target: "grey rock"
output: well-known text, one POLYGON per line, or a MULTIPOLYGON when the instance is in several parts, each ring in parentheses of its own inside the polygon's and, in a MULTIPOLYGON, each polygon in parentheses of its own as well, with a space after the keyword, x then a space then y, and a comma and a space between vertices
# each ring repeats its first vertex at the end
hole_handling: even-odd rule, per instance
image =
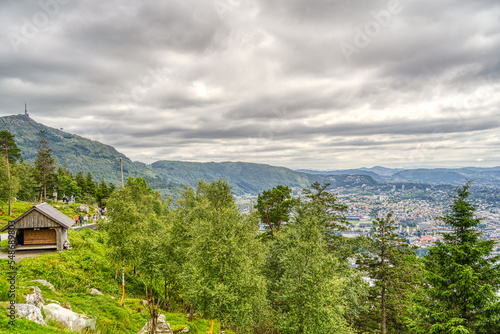
POLYGON ((84 213, 88 214, 89 212, 89 207, 86 205, 83 204, 79 206, 75 209, 75 211, 84 213))
POLYGON ((103 296, 103 294, 101 292, 94 288, 93 288, 90 290, 90 294, 94 295, 98 295, 103 296))
POLYGON ((47 325, 44 321, 43 317, 39 308, 33 305, 29 304, 15 304, 15 308, 17 312, 17 316, 22 318, 26 318, 28 320, 33 321, 37 323, 43 325, 47 325))
POLYGON ((60 302, 55 300, 47 299, 45 299, 46 302, 55 303, 59 304, 60 306, 60 302))
MULTIPOLYGON (((164 315, 160 314, 157 319, 157 324, 156 333, 161 334, 173 334, 173 332, 171 328, 169 323, 166 323, 166 319, 164 315)), ((151 318, 145 325, 138 333, 139 334, 144 334, 148 333, 151 329, 151 318)))
POLYGON ((33 290, 34 290, 32 294, 29 294, 25 296, 26 302, 26 304, 31 305, 33 305, 39 309, 42 310, 44 306, 45 302, 41 291, 39 287, 32 286, 33 290))
POLYGON ((49 282, 45 280, 40 280, 36 279, 38 280, 32 280, 32 282, 37 282, 43 285, 48 287, 54 292, 56 292, 55 287, 49 282))
POLYGON ((74 331, 80 331, 85 328, 88 328, 94 330, 95 328, 96 320, 91 318, 90 319, 83 315, 75 313, 70 310, 66 309, 61 306, 57 304, 49 304, 44 306, 43 310, 46 316, 45 319, 47 321, 55 321, 62 325, 62 326, 74 331))
POLYGON ((176 334, 185 333, 189 333, 189 327, 185 327, 183 328, 179 331, 176 332, 176 334))

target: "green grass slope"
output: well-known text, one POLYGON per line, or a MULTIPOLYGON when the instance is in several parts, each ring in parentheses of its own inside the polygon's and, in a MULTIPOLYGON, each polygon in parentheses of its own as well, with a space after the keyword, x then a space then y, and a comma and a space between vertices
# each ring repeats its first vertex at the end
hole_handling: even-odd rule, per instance
MULTIPOLYGON (((117 267, 106 258, 106 249, 105 245, 106 235, 102 232, 85 229, 78 232, 70 230, 69 238, 73 248, 69 251, 51 253, 34 258, 27 258, 20 261, 17 270, 17 303, 25 303, 23 295, 31 293, 31 289, 22 287, 38 286, 41 290, 45 300, 49 299, 61 303, 69 302, 73 311, 96 319, 96 329, 88 333, 110 334, 115 333, 136 333, 143 327, 147 320, 147 312, 141 304, 144 287, 138 276, 126 274, 126 296, 124 306, 119 306, 121 294, 120 282, 115 280, 115 276, 117 267), (49 281, 55 286, 56 292, 52 292, 49 288, 31 280, 42 279, 49 281), (102 292, 104 296, 89 295, 90 288, 95 288, 102 292)), ((10 326, 6 310, 8 302, 7 260, 0 260, 0 333, 73 333, 63 329, 55 322, 50 323, 45 327, 23 319, 17 319, 15 327, 10 326)), ((209 328, 209 320, 196 318, 192 324, 187 321, 185 314, 164 313, 173 330, 179 330, 185 327, 190 327, 190 333, 206 333, 209 328)), ((218 322, 215 329, 220 328, 218 322)))

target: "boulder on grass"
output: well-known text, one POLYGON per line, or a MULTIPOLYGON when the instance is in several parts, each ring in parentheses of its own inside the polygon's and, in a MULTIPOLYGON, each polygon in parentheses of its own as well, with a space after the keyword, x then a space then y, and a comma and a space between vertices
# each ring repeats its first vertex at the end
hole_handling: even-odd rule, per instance
MULTIPOLYGON (((166 323, 166 319, 164 315, 160 314, 157 319, 156 333, 161 334, 173 334, 173 332, 171 328, 169 323, 166 323)), ((138 333, 139 334, 145 334, 150 332, 151 328, 151 318, 145 325, 138 333)))
POLYGON ((41 325, 47 325, 44 321, 43 317, 39 308, 33 305, 29 304, 15 304, 15 308, 17 313, 17 316, 21 318, 25 318, 28 320, 33 321, 41 325))
POLYGON ((29 287, 34 289, 33 294, 29 294, 25 296, 26 300, 26 304, 33 305, 39 309, 42 310, 43 307, 45 302, 41 291, 39 287, 34 286, 29 287))
POLYGON ((101 292, 94 288, 93 287, 90 291, 90 294, 95 295, 103 296, 103 294, 101 292))
POLYGON ((37 282, 43 285, 49 287, 53 292, 57 292, 55 290, 55 287, 49 282, 45 280, 42 280, 38 279, 36 280, 32 280, 32 282, 37 282))
POLYGON ((62 326, 74 331, 80 331, 85 328, 88 328, 93 330, 95 329, 96 319, 88 318, 84 315, 78 314, 69 310, 64 308, 57 304, 49 304, 44 306, 43 310, 45 314, 45 321, 55 321, 62 325, 62 326))
POLYGON ((84 213, 88 214, 89 212, 89 207, 86 205, 83 204, 79 206, 75 209, 75 211, 84 213))

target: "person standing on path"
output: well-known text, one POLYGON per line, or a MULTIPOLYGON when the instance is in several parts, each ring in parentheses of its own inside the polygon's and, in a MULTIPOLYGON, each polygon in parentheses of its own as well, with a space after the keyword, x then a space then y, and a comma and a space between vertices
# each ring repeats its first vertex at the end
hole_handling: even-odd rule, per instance
POLYGON ((79 219, 79 223, 80 225, 78 226, 83 226, 83 217, 81 213, 78 218, 79 219))

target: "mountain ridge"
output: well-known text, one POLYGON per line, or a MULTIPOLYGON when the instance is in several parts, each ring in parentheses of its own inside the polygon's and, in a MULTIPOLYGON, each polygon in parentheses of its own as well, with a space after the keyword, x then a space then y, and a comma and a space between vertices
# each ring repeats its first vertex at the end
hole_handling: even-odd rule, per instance
POLYGON ((44 130, 58 164, 64 166, 73 173, 81 171, 85 173, 90 172, 96 181, 101 179, 117 184, 121 181, 119 159, 122 159, 125 177, 143 177, 154 188, 159 190, 164 195, 173 195, 185 184, 195 186, 200 179, 207 181, 220 178, 226 179, 232 186, 236 195, 250 194, 254 195, 280 184, 285 186, 303 188, 314 182, 330 182, 332 187, 346 187, 362 185, 374 185, 378 183, 411 183, 459 185, 470 179, 479 179, 478 184, 500 186, 500 166, 487 168, 475 167, 447 168, 417 168, 413 169, 389 168, 380 166, 324 171, 308 169, 297 170, 264 164, 241 162, 198 162, 163 160, 147 165, 141 162, 133 161, 111 146, 44 125, 25 115, 0 116, 0 130, 7 130, 13 134, 25 160, 32 163, 36 157, 40 130, 44 130))
POLYGON ((85 173, 90 172, 96 180, 103 179, 107 182, 119 183, 120 179, 120 168, 119 159, 123 159, 124 173, 125 177, 134 176, 142 176, 153 188, 161 190, 163 195, 172 195, 185 184, 195 186, 201 178, 207 181, 219 178, 225 178, 231 184, 236 195, 250 194, 255 195, 278 184, 303 188, 308 186, 315 181, 322 182, 324 177, 297 172, 287 168, 261 164, 239 162, 205 163, 163 160, 147 165, 140 162, 133 161, 111 146, 76 135, 65 132, 42 124, 25 115, 17 115, 0 117, 0 130, 7 130, 13 134, 25 161, 34 162, 40 137, 38 132, 43 129, 58 164, 63 165, 73 173, 81 171, 85 173))

